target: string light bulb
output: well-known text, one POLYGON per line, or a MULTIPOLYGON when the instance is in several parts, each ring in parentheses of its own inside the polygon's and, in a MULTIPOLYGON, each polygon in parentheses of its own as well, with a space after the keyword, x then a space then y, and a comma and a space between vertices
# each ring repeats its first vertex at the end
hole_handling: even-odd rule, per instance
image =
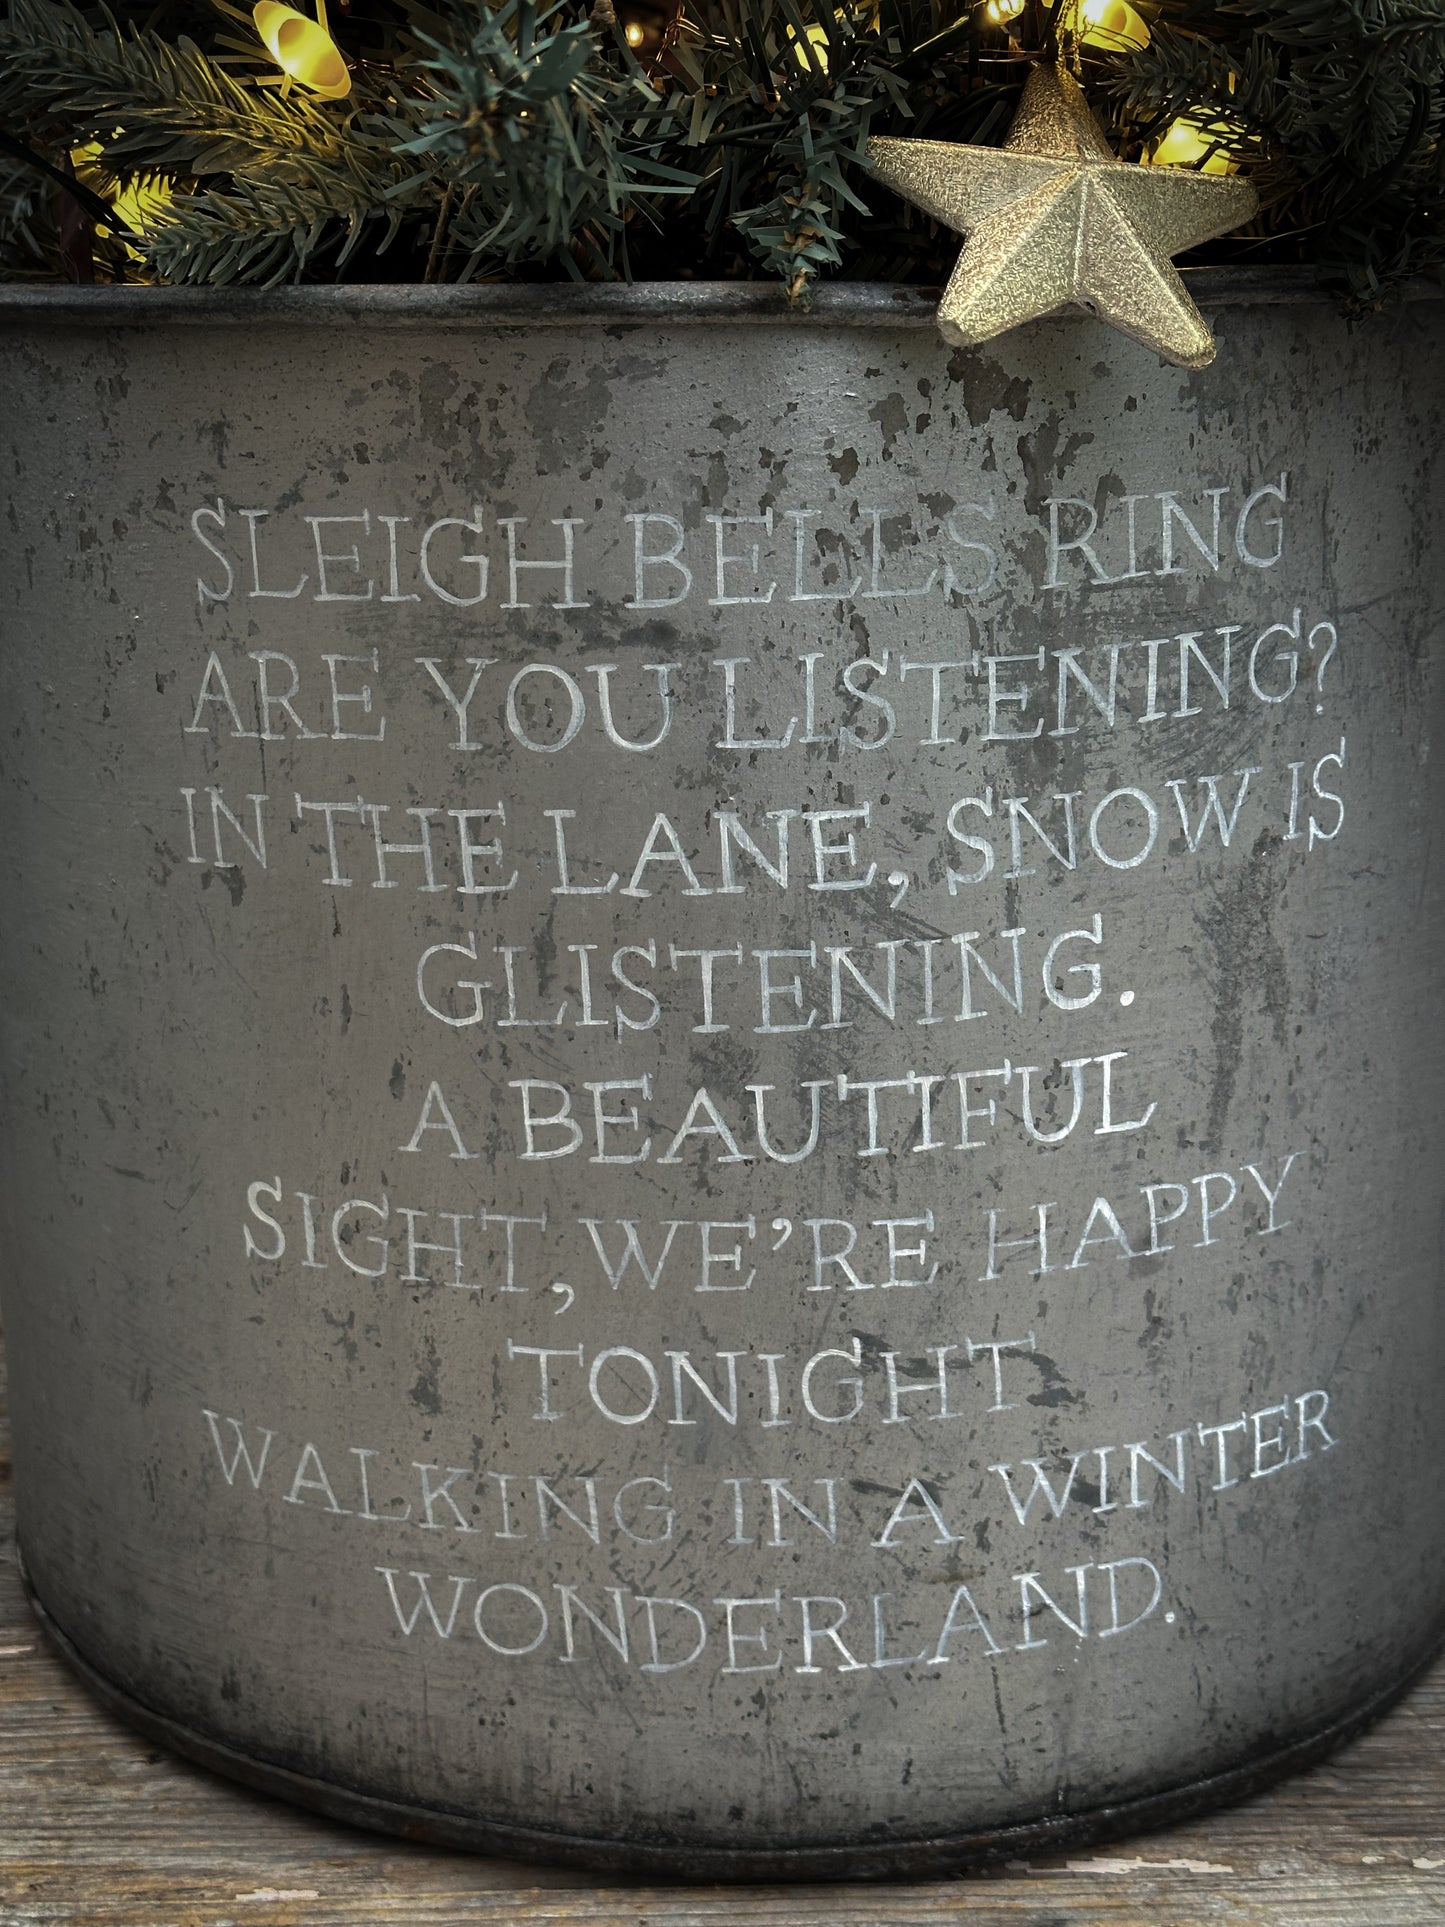
POLYGON ((613 10, 613 22, 619 29, 629 49, 643 61, 654 61, 667 50, 676 28, 680 0, 620 0, 613 10))
POLYGON ((1195 117, 1186 115, 1174 120, 1147 158, 1152 165, 1191 167, 1203 173, 1222 176, 1237 172, 1237 163, 1224 148, 1219 133, 1212 131, 1195 117))
POLYGON ((312 19, 278 0, 258 0, 252 13, 256 31, 287 78, 327 99, 341 99, 351 92, 351 74, 324 21, 324 0, 318 0, 318 18, 312 19))
POLYGON ((1083 44, 1114 52, 1137 51, 1147 46, 1150 39, 1150 29, 1140 14, 1125 0, 1082 0, 1078 15, 1078 34, 1083 44))
POLYGON ((1026 0, 987 0, 984 9, 985 16, 991 24, 1001 26, 1018 17, 1024 10, 1026 0))

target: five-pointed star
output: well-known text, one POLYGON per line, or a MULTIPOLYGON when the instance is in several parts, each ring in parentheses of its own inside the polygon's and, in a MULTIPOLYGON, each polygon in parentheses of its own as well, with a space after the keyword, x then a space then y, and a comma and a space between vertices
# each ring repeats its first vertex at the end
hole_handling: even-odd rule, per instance
POLYGON ((968 347, 1071 303, 1083 306, 1176 364, 1202 368, 1214 358, 1214 340, 1169 257, 1242 224, 1257 207, 1257 194, 1247 181, 1176 168, 1133 166, 1115 160, 1076 80, 1061 66, 1036 66, 1029 75, 1019 110, 1002 150, 942 142, 875 137, 868 144, 868 161, 882 182, 968 238, 939 307, 939 326, 946 339, 968 347))

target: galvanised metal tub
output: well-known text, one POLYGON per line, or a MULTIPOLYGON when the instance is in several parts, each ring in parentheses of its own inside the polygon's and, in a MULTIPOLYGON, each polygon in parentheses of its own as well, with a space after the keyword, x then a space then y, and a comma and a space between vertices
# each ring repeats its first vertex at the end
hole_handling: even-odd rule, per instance
POLYGON ((795 320, 758 288, 2 292, 4 1288, 23 1559, 38 1610, 97 1690, 146 1730, 219 1769, 351 1818, 443 1842, 699 1877, 915 1873, 1179 1814, 1311 1757, 1376 1711, 1433 1649, 1442 1607, 1442 1202, 1441 307, 1421 298, 1354 329, 1300 276, 1199 276, 1222 351, 1209 371, 1184 375, 1081 316, 1054 319, 971 355, 944 350, 917 293, 840 286, 795 320))

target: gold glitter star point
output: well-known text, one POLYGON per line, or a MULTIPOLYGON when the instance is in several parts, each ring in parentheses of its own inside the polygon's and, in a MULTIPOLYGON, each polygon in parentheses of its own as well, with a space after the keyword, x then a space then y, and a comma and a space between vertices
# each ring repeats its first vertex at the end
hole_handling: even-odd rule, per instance
POLYGON ((1081 306, 1177 365, 1199 369, 1214 359, 1214 339, 1173 266, 1172 256, 1243 224, 1257 207, 1257 195, 1248 181, 1182 169, 1131 165, 1115 160, 1076 80, 1061 66, 1039 65, 1028 76, 1018 113, 1001 150, 935 141, 874 137, 868 144, 868 163, 881 181, 967 239, 938 310, 940 332, 952 343, 969 347, 1068 305, 1081 306))

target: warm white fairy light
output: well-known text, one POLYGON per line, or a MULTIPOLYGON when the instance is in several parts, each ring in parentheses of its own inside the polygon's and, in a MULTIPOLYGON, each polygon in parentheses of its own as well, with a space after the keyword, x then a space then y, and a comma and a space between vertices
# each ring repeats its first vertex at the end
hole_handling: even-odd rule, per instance
POLYGON ((340 51, 325 25, 324 0, 318 0, 318 18, 313 19, 278 0, 257 0, 252 17, 258 34, 288 79, 328 99, 342 98, 351 91, 351 76, 340 51))

